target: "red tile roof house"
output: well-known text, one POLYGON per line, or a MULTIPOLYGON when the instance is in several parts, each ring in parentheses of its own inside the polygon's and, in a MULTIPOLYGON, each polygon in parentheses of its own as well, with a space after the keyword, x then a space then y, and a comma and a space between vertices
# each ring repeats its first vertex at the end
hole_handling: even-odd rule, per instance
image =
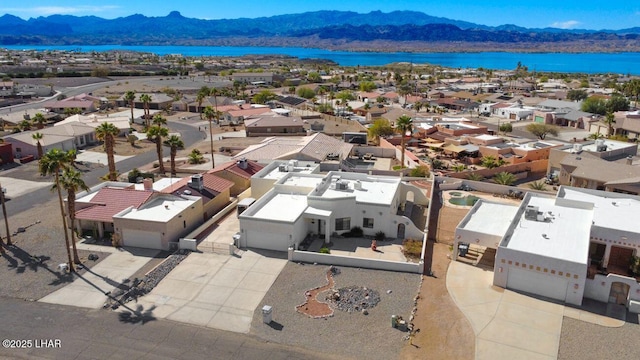
POLYGON ((230 193, 232 188, 235 184, 231 181, 210 173, 196 174, 190 177, 185 178, 160 191, 166 194, 198 196, 202 197, 203 207, 203 221, 206 221, 230 203, 230 193))
POLYGON ((245 159, 239 159, 241 160, 228 162, 218 166, 206 173, 213 174, 218 177, 231 181, 234 184, 231 188, 231 196, 236 196, 251 187, 251 177, 265 167, 257 162, 245 159))
POLYGON ((76 203, 76 217, 79 229, 94 231, 95 235, 102 239, 106 233, 118 234, 121 245, 126 246, 156 249, 169 250, 171 242, 176 242, 183 236, 202 224, 203 204, 202 198, 195 196, 166 194, 149 190, 134 190, 133 184, 117 183, 101 183, 88 192, 79 193, 76 203))

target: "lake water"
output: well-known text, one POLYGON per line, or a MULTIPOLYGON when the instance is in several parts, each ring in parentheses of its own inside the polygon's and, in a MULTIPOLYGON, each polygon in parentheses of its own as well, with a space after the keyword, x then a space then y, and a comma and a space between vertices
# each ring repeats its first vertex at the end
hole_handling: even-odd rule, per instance
POLYGON ((24 49, 45 50, 76 50, 81 52, 122 50, 154 53, 158 55, 179 54, 186 56, 234 56, 275 54, 288 55, 302 59, 311 58, 331 60, 343 66, 378 66, 398 62, 411 62, 417 64, 432 64, 455 68, 515 69, 519 61, 533 71, 596 73, 640 74, 640 52, 618 53, 522 53, 500 52, 462 53, 410 53, 396 52, 390 53, 334 51, 310 48, 288 47, 225 47, 203 46, 130 46, 108 45, 84 46, 40 46, 22 45, 4 46, 0 47, 16 50, 24 49))

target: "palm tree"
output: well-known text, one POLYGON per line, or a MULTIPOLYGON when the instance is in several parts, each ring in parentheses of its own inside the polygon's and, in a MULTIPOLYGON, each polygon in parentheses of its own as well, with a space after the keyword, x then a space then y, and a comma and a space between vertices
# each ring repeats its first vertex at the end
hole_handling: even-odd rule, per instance
POLYGON ((60 177, 60 184, 67 192, 67 196, 68 214, 70 223, 71 239, 74 263, 79 264, 80 262, 75 242, 75 234, 76 230, 75 225, 75 208, 76 192, 79 190, 89 190, 88 186, 85 183, 82 178, 82 172, 72 168, 67 168, 62 173, 60 177))
POLYGON ((172 135, 164 141, 164 145, 170 147, 170 156, 171 174, 176 176, 175 163, 175 159, 178 149, 184 148, 184 143, 180 137, 176 135, 172 135))
POLYGON ((534 190, 545 191, 547 190, 546 184, 542 181, 538 181, 531 183, 528 185, 529 187, 530 188, 534 190))
POLYGON ((197 149, 193 149, 189 155, 188 156, 188 162, 191 164, 200 164, 204 162, 203 156, 202 156, 201 152, 197 149))
POLYGON ((508 172, 501 172, 496 174, 493 178, 493 181, 498 184, 510 186, 511 185, 517 180, 516 176, 508 172))
POLYGON ((198 105, 197 107, 197 111, 199 114, 200 118, 202 118, 202 113, 201 109, 203 100, 210 94, 210 89, 206 86, 202 86, 204 87, 201 87, 197 94, 196 99, 198 105))
POLYGON ((484 180, 484 176, 481 175, 477 173, 473 172, 467 175, 467 179, 473 181, 480 181, 484 180))
POLYGON ((607 112, 605 116, 604 123, 608 126, 608 130, 607 137, 611 138, 614 134, 612 133, 614 132, 613 125, 614 124, 616 123, 614 113, 610 111, 608 112, 607 112))
POLYGON ((130 123, 133 123, 134 119, 134 106, 135 96, 136 98, 135 92, 130 90, 126 92, 123 98, 126 102, 127 101, 130 107, 131 113, 131 119, 130 123))
POLYGON ((36 124, 37 128, 40 129, 44 128, 46 121, 45 117, 41 114, 43 113, 36 113, 33 118, 33 123, 36 124))
POLYGON ((403 168, 405 167, 404 163, 405 157, 405 148, 406 146, 405 141, 405 137, 407 133, 411 133, 413 131, 412 122, 412 118, 406 115, 402 115, 397 119, 396 124, 396 131, 401 134, 401 146, 402 150, 401 157, 401 167, 403 168))
POLYGON ((168 129, 160 125, 152 125, 147 131, 147 139, 148 139, 156 143, 156 149, 159 162, 159 173, 164 173, 165 171, 163 161, 163 150, 162 146, 164 137, 168 136, 168 129))
POLYGON ((149 104, 151 101, 151 96, 147 94, 142 94, 141 96, 140 94, 140 99, 143 103, 144 111, 145 125, 148 129, 149 126, 150 118, 149 104))
POLYGON ((160 114, 155 114, 152 119, 152 123, 153 125, 162 126, 167 124, 167 119, 165 118, 160 114))
POLYGON ((22 131, 27 131, 31 130, 31 126, 32 126, 31 122, 28 120, 23 120, 16 126, 22 131))
POLYGON ((210 106, 208 106, 204 109, 203 113, 208 120, 209 122, 209 130, 210 144, 210 148, 212 167, 213 169, 215 166, 214 155, 214 151, 212 127, 212 121, 214 117, 217 117, 217 110, 216 110, 210 106))
POLYGON ((105 122, 96 127, 96 134, 97 140, 104 141, 105 149, 106 154, 107 152, 108 168, 109 172, 108 176, 110 181, 117 181, 117 175, 114 156, 115 137, 120 133, 119 129, 111 123, 105 122))
POLYGON ((38 159, 42 158, 43 154, 43 149, 41 141, 42 140, 44 136, 42 133, 38 132, 32 134, 32 138, 36 141, 38 157, 38 159))
POLYGON ((67 228, 60 184, 60 172, 68 167, 71 160, 69 154, 58 149, 51 149, 39 160, 39 170, 42 175, 54 175, 54 188, 57 189, 64 233, 65 237, 65 241, 68 258, 69 271, 75 271, 69 246, 69 241, 68 230, 67 228))
POLYGON ((451 167, 451 169, 455 172, 461 172, 465 170, 466 170, 466 166, 463 164, 457 164, 451 167))

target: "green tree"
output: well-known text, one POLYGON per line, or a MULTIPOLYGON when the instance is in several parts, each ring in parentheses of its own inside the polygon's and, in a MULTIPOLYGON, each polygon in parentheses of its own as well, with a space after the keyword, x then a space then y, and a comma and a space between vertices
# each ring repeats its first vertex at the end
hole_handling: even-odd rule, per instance
POLYGON ((414 104, 414 109, 419 113, 423 106, 424 106, 422 102, 418 101, 417 100, 414 104))
POLYGON ((411 177, 429 177, 430 175, 430 171, 428 167, 424 165, 420 165, 410 170, 409 175, 411 177))
POLYGON ((197 109, 196 109, 199 114, 200 118, 202 118, 202 103, 206 97, 210 95, 210 89, 206 86, 202 86, 197 93, 196 97, 197 105, 198 103, 197 109))
POLYGON ((490 169, 500 166, 498 161, 495 156, 490 155, 486 155, 488 156, 484 156, 481 160, 481 166, 490 169))
POLYGON ((42 133, 38 132, 37 132, 33 134, 32 133, 32 138, 36 141, 37 149, 38 159, 42 158, 43 154, 42 140, 44 136, 42 133))
POLYGON ((213 108, 211 106, 207 106, 204 110, 203 112, 204 116, 208 119, 209 123, 209 130, 210 148, 212 167, 213 169, 215 166, 214 153, 213 136, 213 132, 212 128, 213 124, 213 119, 216 118, 218 119, 216 122, 219 123, 219 116, 218 112, 213 108))
POLYGON ((81 263, 77 250, 75 242, 76 242, 75 237, 76 230, 75 223, 76 216, 75 203, 77 190, 89 190, 89 188, 82 179, 82 173, 76 169, 70 168, 65 168, 60 177, 60 184, 67 192, 67 201, 68 213, 70 224, 72 249, 74 262, 77 264, 81 263))
POLYGON ((640 98, 640 79, 636 78, 635 78, 631 80, 622 85, 621 89, 623 94, 631 98, 635 98, 635 105, 637 108, 638 100, 639 96, 640 98))
POLYGON ((146 133, 148 139, 152 141, 156 144, 156 150, 159 162, 159 173, 164 175, 165 171, 163 160, 163 138, 168 137, 168 129, 161 125, 154 125, 149 127, 146 133))
POLYGON ((584 90, 580 89, 572 89, 567 92, 567 97, 566 95, 567 100, 574 101, 580 101, 585 99, 588 97, 588 93, 584 90))
POLYGON ((354 95, 351 91, 343 90, 336 94, 335 98, 341 100, 342 105, 343 104, 345 104, 349 101, 351 101, 355 100, 355 96, 354 95))
POLYGON ((532 123, 527 125, 525 129, 537 137, 541 140, 544 140, 549 133, 554 136, 558 136, 558 130, 556 126, 546 124, 536 123, 532 123))
POLYGON ((46 120, 42 113, 39 112, 34 115, 33 120, 32 120, 34 124, 36 124, 37 129, 43 129, 46 123, 46 120))
POLYGON ((389 136, 394 134, 394 130, 387 119, 381 118, 375 120, 368 130, 368 134, 372 139, 376 139, 376 143, 379 137, 389 136))
POLYGON ((96 138, 100 141, 104 141, 105 151, 107 155, 108 167, 109 172, 108 177, 110 181, 117 181, 117 173, 115 163, 114 154, 115 138, 120 132, 118 128, 113 124, 108 122, 104 122, 96 128, 96 138))
POLYGON ((614 114, 611 112, 607 112, 603 121, 607 126, 608 127, 608 131, 607 136, 610 137, 614 135, 614 130, 613 125, 616 123, 614 114))
POLYGON ((377 87, 375 83, 371 81, 364 81, 359 83, 359 90, 364 92, 368 92, 373 91, 377 87))
POLYGON ((501 124, 499 128, 499 131, 506 134, 507 133, 509 133, 513 131, 513 127, 511 123, 510 122, 506 122, 506 123, 501 124))
POLYGON ((23 120, 16 126, 22 131, 27 131, 31 130, 31 126, 32 126, 31 122, 28 120, 23 120))
POLYGON ((544 181, 537 181, 532 183, 531 183, 528 185, 530 189, 541 191, 546 191, 547 189, 546 185, 544 181))
POLYGON ((152 119, 152 124, 155 125, 163 126, 167 124, 167 119, 162 116, 162 115, 158 113, 159 114, 155 114, 152 119))
POLYGON ((406 115, 402 115, 397 119, 396 124, 396 131, 401 134, 401 167, 405 167, 404 163, 406 146, 405 141, 405 136, 407 136, 407 133, 411 134, 413 130, 413 122, 412 118, 406 115))
POLYGON ((498 184, 510 186, 511 185, 517 180, 516 176, 508 172, 501 172, 496 174, 493 178, 493 181, 498 184))
POLYGON ((178 135, 172 135, 164 141, 164 145, 170 147, 170 158, 171 174, 176 176, 176 168, 175 159, 178 150, 184 148, 184 142, 178 135))
POLYGON ((582 111, 601 115, 605 115, 607 110, 607 101, 599 96, 591 96, 583 101, 581 108, 582 111))
POLYGON ((50 175, 54 175, 54 186, 51 190, 57 190, 62 220, 62 224, 64 232, 66 249, 68 257, 68 261, 69 271, 74 272, 75 268, 73 262, 72 255, 69 246, 70 245, 62 196, 60 182, 61 171, 69 167, 71 160, 69 154, 58 149, 52 149, 45 153, 39 161, 39 170, 41 175, 45 176, 50 175))
POLYGON ((145 127, 148 128, 150 125, 150 112, 149 105, 151 101, 152 100, 150 95, 146 94, 142 94, 141 96, 140 94, 140 100, 143 104, 144 112, 145 123, 145 127))
POLYGON ((189 155, 188 156, 188 160, 189 164, 200 164, 204 162, 204 159, 201 153, 198 149, 193 149, 189 155))
POLYGON ((310 99, 314 98, 316 94, 312 89, 305 87, 300 87, 297 91, 297 95, 302 98, 309 99, 310 99))
POLYGON ((630 106, 628 99, 619 93, 615 93, 607 100, 606 105, 607 112, 628 111, 630 106))
POLYGON ((268 102, 277 98, 276 94, 269 90, 263 90, 253 96, 252 101, 257 104, 265 104, 268 102))
POLYGON ((129 105, 131 112, 131 119, 130 123, 133 123, 134 119, 134 105, 135 99, 136 97, 135 92, 130 90, 126 92, 123 98, 129 105))
POLYGON ((593 140, 595 140, 604 138, 604 135, 600 133, 590 133, 588 137, 586 138, 593 140))
POLYGON ((484 176, 481 175, 477 173, 473 172, 467 175, 467 179, 473 181, 480 181, 484 180, 484 176))
POLYGON ((314 83, 318 83, 322 81, 322 79, 319 73, 315 72, 311 72, 307 74, 307 80, 310 82, 314 83))
POLYGON ((455 165, 454 165, 450 168, 455 172, 461 172, 465 170, 466 170, 467 167, 463 164, 457 164, 455 165))

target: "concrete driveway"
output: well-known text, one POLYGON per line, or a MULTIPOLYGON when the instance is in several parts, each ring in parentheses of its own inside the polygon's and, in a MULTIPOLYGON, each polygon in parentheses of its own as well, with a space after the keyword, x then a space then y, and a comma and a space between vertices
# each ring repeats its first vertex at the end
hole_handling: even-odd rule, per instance
MULTIPOLYGON (((106 153, 87 151, 80 150, 77 155, 76 160, 77 161, 102 164, 107 165, 107 157, 106 153)), ((133 156, 126 156, 114 155, 114 159, 116 163, 123 160, 124 160, 129 158, 133 156)))
POLYGON ((156 250, 135 248, 116 248, 78 243, 77 248, 81 249, 112 253, 82 275, 75 275, 76 279, 68 285, 40 299, 40 302, 74 306, 96 309, 102 308, 108 298, 105 293, 114 290, 121 284, 122 280, 127 279, 154 257, 160 251, 156 250))
POLYGON ((5 177, 0 177, 0 183, 2 187, 6 189, 5 197, 12 199, 16 198, 26 193, 46 187, 51 187, 53 183, 51 182, 40 182, 24 180, 15 178, 5 177))
POLYGON ((476 335, 476 360, 525 359, 557 359, 563 319, 566 316, 610 327, 622 326, 625 322, 618 320, 534 298, 502 288, 492 286, 493 271, 488 270, 458 262, 451 262, 448 269, 446 283, 448 292, 469 321, 476 335))
POLYGON ((206 253, 192 253, 161 281, 159 285, 137 302, 145 309, 153 308, 153 316, 186 323, 240 333, 248 333, 250 329, 253 313, 286 264, 286 259, 265 256, 253 251, 246 251, 239 255, 225 255, 206 253))

